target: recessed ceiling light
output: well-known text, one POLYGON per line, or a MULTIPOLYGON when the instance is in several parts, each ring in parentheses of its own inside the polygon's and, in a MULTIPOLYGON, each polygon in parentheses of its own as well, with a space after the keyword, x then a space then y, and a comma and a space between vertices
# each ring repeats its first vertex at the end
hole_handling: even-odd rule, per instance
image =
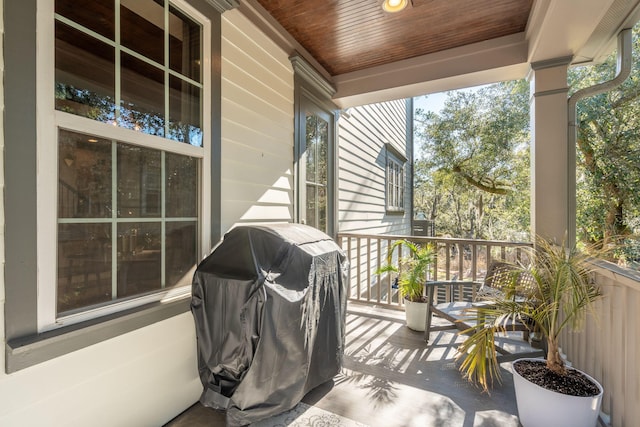
POLYGON ((88 142, 94 143, 99 141, 98 140, 93 138, 89 138, 91 139, 88 139, 88 142))
POLYGON ((408 0, 384 0, 382 3, 382 7, 384 11, 392 13, 394 12, 398 12, 404 9, 405 9, 408 4, 408 0))

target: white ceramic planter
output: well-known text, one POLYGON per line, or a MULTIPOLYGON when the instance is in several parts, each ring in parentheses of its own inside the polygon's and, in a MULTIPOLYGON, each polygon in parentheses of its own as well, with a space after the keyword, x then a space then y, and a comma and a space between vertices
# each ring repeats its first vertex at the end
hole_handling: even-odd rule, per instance
POLYGON ((413 302, 406 299, 404 301, 405 305, 406 325, 411 329, 417 331, 425 331, 425 324, 427 308, 428 304, 425 302, 413 302))
MULTIPOLYGON (((600 409, 603 392, 602 386, 589 375, 582 373, 595 383, 601 392, 595 397, 584 397, 570 396, 545 389, 525 379, 513 369, 513 374, 517 406, 520 422, 523 427, 595 427, 600 409)), ((515 363, 519 360, 541 360, 539 359, 518 359, 512 363, 515 363)))

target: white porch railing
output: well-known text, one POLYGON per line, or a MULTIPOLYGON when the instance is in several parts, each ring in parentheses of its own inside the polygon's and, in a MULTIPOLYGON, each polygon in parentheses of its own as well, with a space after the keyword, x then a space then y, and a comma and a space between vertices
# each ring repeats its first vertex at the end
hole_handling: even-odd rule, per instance
MULTIPOLYGON (((530 247, 532 243, 523 243, 496 241, 391 235, 374 235, 351 233, 338 233, 338 243, 346 253, 350 261, 351 273, 349 300, 382 306, 387 308, 402 309, 403 303, 393 283, 393 275, 378 275, 375 271, 388 263, 388 251, 395 241, 405 239, 421 245, 432 244, 437 250, 437 266, 431 279, 436 280, 483 280, 488 266, 492 260, 516 261, 526 257, 526 247, 530 247)), ((470 288, 460 289, 453 299, 459 299, 473 297, 476 289, 470 288)), ((400 259, 409 253, 399 245, 394 251, 391 258, 394 264, 400 259)), ((441 295, 441 297, 451 301, 450 295, 441 295)), ((448 287, 441 292, 451 292, 448 287)))

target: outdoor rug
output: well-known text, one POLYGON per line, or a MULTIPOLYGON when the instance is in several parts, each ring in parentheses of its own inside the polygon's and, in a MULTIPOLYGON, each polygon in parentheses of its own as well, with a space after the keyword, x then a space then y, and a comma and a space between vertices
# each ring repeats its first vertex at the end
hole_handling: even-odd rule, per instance
POLYGON ((296 407, 286 412, 250 425, 252 427, 328 427, 332 426, 347 427, 369 427, 366 425, 355 421, 307 404, 300 402, 296 407))

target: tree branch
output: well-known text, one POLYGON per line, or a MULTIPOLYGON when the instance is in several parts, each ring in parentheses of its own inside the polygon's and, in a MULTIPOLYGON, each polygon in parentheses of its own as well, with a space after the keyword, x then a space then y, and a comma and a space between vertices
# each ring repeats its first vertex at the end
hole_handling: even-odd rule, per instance
POLYGON ((462 171, 461 167, 457 165, 452 168, 453 172, 457 174, 463 178, 471 185, 483 191, 493 194, 504 195, 508 194, 511 190, 507 188, 497 186, 500 184, 491 183, 493 185, 487 185, 482 183, 482 179, 479 180, 462 171))

